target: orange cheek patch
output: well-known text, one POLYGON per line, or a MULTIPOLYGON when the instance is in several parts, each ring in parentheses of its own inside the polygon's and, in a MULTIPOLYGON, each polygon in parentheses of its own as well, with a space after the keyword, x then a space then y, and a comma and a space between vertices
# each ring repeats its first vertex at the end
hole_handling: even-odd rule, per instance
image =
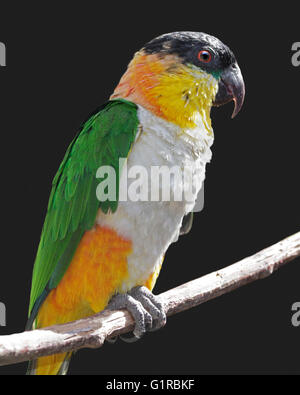
POLYGON ((51 291, 49 295, 39 311, 37 322, 37 327, 43 327, 55 324, 65 323, 67 321, 79 319, 104 309, 112 295, 117 292, 122 283, 128 277, 127 264, 127 258, 132 251, 132 243, 119 236, 116 232, 110 229, 97 226, 94 229, 85 233, 79 245, 72 261, 66 273, 57 288, 51 291))

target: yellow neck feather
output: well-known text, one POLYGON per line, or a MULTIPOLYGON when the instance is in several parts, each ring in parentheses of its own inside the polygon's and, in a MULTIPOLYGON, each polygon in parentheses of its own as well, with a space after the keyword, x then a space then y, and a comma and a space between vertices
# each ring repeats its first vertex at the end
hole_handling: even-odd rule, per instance
POLYGON ((119 84, 111 98, 116 98, 121 97, 134 102, 143 106, 154 113, 154 114, 178 125, 183 129, 196 127, 199 123, 200 116, 208 132, 212 132, 210 116, 210 110, 218 89, 218 81, 212 76, 195 68, 189 67, 182 64, 179 59, 171 55, 161 58, 157 55, 146 55, 142 53, 138 53, 129 66, 128 70, 122 78, 119 84))

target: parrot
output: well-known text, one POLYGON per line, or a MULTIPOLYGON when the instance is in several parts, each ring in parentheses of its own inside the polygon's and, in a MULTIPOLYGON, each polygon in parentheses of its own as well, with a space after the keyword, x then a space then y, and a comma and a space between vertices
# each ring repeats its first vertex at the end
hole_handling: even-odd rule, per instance
MULTIPOLYGON (((124 341, 131 342, 141 339, 146 332, 160 329, 167 323, 163 304, 153 290, 161 270, 167 250, 180 236, 189 232, 192 226, 194 206, 205 179, 206 164, 211 161, 214 138, 211 117, 211 109, 234 101, 233 119, 240 111, 245 99, 245 85, 241 70, 231 49, 216 37, 200 32, 182 31, 164 34, 153 39, 136 52, 111 96, 83 124, 68 148, 53 182, 44 223, 33 269, 28 319, 26 331, 67 323, 90 316, 105 310, 127 309, 134 319, 135 327, 132 334, 123 336, 124 341), (149 171, 154 167, 183 168, 187 167, 198 175, 190 199, 148 199, 143 200, 119 199, 128 186, 124 181, 126 167, 128 171, 136 166, 142 166, 149 171), (109 166, 116 171, 116 199, 100 200, 96 192, 100 182, 96 176, 98 169, 104 166, 109 166)), ((55 355, 42 357, 29 362, 27 375, 67 375, 72 353, 63 353, 55 355)), ((177 187, 177 178, 169 184, 173 193, 177 187)))

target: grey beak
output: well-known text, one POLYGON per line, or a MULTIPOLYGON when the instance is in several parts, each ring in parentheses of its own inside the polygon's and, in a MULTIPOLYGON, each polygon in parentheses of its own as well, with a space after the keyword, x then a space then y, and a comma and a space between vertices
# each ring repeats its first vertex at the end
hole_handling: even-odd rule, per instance
POLYGON ((234 111, 232 117, 233 119, 239 113, 243 105, 245 96, 245 86, 242 74, 240 69, 237 63, 230 66, 221 74, 221 78, 219 84, 219 90, 214 103, 215 106, 220 106, 230 102, 230 101, 234 101, 235 105, 234 111))

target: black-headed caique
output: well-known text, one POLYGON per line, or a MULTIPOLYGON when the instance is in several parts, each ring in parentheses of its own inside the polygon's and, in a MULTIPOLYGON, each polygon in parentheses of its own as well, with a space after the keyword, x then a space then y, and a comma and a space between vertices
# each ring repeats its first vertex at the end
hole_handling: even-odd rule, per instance
MULTIPOLYGON (((178 32, 161 36, 146 44, 134 57, 109 101, 90 117, 70 146, 54 180, 45 221, 34 267, 27 329, 41 328, 76 320, 107 309, 127 308, 136 320, 134 336, 139 339, 146 330, 161 327, 166 323, 166 318, 162 305, 152 292, 163 262, 164 256, 169 246, 178 239, 184 219, 193 211, 197 197, 205 177, 205 167, 211 158, 211 148, 214 138, 210 116, 211 107, 221 105, 233 100, 235 104, 234 117, 240 110, 244 101, 245 89, 241 72, 232 51, 218 39, 204 33, 178 32), (142 166, 150 175, 153 167, 187 169, 198 176, 190 199, 150 199, 137 200, 119 199, 132 186, 132 182, 122 179, 127 176, 119 164, 121 158, 126 159, 126 167, 128 172, 136 166, 142 166), (99 182, 96 176, 101 166, 111 166, 117 173, 116 200, 100 200, 96 193, 99 182)), ((71 354, 62 354, 42 358, 30 363, 28 373, 41 375, 66 373, 71 354)), ((181 188, 176 177, 169 186, 172 195, 181 188)))

